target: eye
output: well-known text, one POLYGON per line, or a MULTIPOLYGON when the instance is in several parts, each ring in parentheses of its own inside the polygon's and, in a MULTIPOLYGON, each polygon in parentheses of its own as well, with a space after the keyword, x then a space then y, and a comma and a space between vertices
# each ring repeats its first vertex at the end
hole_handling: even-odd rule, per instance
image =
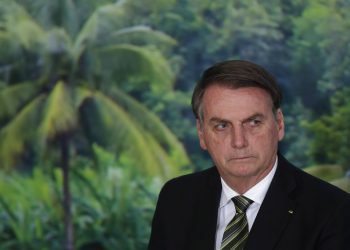
POLYGON ((253 118, 248 120, 248 125, 251 127, 255 127, 259 126, 262 122, 261 119, 257 118, 253 118))
POLYGON ((223 122, 221 122, 215 125, 215 127, 216 130, 225 130, 223 129, 227 128, 227 123, 223 122))

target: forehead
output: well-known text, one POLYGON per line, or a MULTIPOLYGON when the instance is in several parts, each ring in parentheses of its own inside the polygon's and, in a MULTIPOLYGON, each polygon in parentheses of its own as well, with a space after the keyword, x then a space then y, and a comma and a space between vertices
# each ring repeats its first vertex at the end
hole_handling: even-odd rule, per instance
POLYGON ((260 88, 254 87, 243 87, 234 89, 226 86, 222 86, 217 84, 215 84, 208 87, 205 92, 203 96, 203 114, 209 119, 214 116, 220 118, 226 119, 232 117, 239 119, 244 119, 251 115, 258 114, 267 115, 268 113, 272 113, 273 102, 269 94, 264 90, 260 88))

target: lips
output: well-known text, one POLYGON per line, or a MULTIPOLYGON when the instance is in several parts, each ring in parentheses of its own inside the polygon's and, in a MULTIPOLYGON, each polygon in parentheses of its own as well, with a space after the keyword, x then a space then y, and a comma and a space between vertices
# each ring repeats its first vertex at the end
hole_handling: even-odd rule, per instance
POLYGON ((252 156, 236 156, 238 157, 234 157, 230 158, 230 162, 232 159, 234 161, 245 160, 253 158, 252 156))

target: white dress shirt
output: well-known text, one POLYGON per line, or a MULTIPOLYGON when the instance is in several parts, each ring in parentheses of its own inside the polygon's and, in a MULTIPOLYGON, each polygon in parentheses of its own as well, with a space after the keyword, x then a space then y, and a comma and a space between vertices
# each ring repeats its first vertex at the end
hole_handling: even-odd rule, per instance
MULTIPOLYGON (((236 212, 234 204, 231 199, 235 196, 240 195, 228 186, 221 177, 222 189, 220 203, 218 211, 218 216, 216 234, 216 250, 220 250, 222 238, 227 224, 231 221, 234 216, 236 212)), ((248 223, 249 231, 251 229, 256 217, 259 210, 276 171, 278 158, 277 160, 277 156, 275 163, 272 169, 267 176, 266 176, 259 182, 251 188, 245 193, 243 195, 253 201, 253 202, 249 207, 246 212, 248 223)))

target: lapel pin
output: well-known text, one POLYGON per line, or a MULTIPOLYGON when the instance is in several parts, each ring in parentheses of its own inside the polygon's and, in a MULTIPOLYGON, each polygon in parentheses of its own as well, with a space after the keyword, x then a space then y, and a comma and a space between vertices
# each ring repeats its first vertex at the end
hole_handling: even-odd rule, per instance
POLYGON ((288 210, 289 215, 290 214, 294 214, 294 211, 292 210, 288 210))

